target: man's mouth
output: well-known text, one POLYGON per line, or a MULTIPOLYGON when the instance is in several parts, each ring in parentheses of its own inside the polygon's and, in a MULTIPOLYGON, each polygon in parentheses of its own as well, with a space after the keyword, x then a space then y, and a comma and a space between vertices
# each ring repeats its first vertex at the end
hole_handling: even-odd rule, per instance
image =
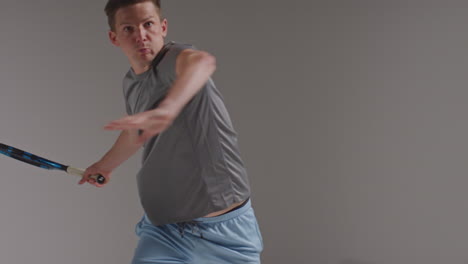
POLYGON ((144 53, 145 54, 150 52, 150 49, 148 48, 141 48, 137 50, 141 53, 144 53))

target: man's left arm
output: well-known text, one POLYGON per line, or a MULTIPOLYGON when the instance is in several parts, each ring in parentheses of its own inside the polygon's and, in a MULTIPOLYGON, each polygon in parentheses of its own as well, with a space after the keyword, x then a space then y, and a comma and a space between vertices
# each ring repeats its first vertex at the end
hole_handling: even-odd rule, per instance
POLYGON ((176 60, 176 79, 165 98, 161 103, 158 108, 165 109, 177 115, 183 108, 195 95, 203 86, 214 72, 216 68, 216 62, 214 57, 207 52, 188 49, 186 49, 179 54, 176 60))
POLYGON ((215 57, 206 52, 197 50, 185 49, 176 57, 176 78, 173 84, 169 90, 164 100, 160 103, 158 107, 152 110, 129 116, 110 122, 104 129, 111 130, 140 129, 144 131, 137 140, 143 142, 152 137, 160 133, 169 127, 184 107, 200 90, 209 79, 216 69, 216 62, 215 57))

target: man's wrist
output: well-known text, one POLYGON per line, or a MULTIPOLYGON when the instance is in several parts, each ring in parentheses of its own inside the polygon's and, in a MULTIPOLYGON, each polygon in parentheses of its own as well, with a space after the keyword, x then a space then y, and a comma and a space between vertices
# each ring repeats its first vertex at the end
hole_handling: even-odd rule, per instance
POLYGON ((113 171, 115 169, 111 166, 110 166, 109 162, 106 162, 105 158, 103 158, 96 163, 92 166, 101 171, 107 172, 109 173, 113 171))

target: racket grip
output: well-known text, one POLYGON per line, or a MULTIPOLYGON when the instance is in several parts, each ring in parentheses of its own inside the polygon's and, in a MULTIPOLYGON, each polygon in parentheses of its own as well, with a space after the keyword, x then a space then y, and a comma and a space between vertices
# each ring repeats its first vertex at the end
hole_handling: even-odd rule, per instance
MULTIPOLYGON (((78 176, 82 177, 84 173, 84 170, 76 168, 69 166, 67 169, 67 173, 78 176)), ((95 180, 98 184, 103 184, 107 183, 106 178, 103 176, 99 174, 95 175, 91 175, 90 178, 95 180)))

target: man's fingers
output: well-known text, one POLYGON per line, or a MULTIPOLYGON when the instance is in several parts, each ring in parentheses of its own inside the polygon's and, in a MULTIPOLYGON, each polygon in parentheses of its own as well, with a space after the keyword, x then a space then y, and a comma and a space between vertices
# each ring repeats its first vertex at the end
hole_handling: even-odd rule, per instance
POLYGON ((106 130, 122 130, 136 128, 140 127, 137 125, 107 125, 103 128, 106 130))
POLYGON ((80 185, 83 184, 88 181, 88 177, 86 177, 85 174, 79 182, 80 185))
MULTIPOLYGON (((92 185, 96 187, 99 187, 100 188, 105 186, 109 179, 109 175, 105 176, 104 176, 106 180, 106 183, 102 184, 98 183, 96 179, 94 178, 89 178, 87 182, 92 185)), ((96 174, 92 174, 90 175, 94 175, 96 174)))
POLYGON ((94 164, 90 166, 85 170, 81 179, 78 184, 81 184, 88 183, 97 187, 101 187, 105 185, 109 179, 109 177, 111 173, 111 171, 107 169, 102 167, 100 163, 94 163, 94 164), (101 175, 105 178, 105 183, 103 184, 99 184, 98 181, 98 176, 101 175))
POLYGON ((112 122, 103 127, 105 128, 103 129, 110 130, 114 130, 133 129, 140 128, 145 124, 143 121, 139 120, 129 120, 131 121, 112 122))
POLYGON ((96 182, 97 181, 93 178, 91 178, 91 175, 97 174, 91 171, 86 171, 83 175, 80 181, 79 182, 80 185, 86 183, 86 182, 91 184, 95 184, 96 182))
POLYGON ((104 126, 104 130, 115 130, 138 129, 142 129, 146 131, 152 131, 149 136, 147 135, 142 139, 143 141, 160 132, 166 128, 173 121, 166 114, 162 113, 151 113, 145 112, 139 114, 125 117, 111 122, 104 126))
POLYGON ((129 121, 114 121, 107 124, 106 127, 114 127, 128 125, 132 125, 139 124, 132 120, 129 121))

